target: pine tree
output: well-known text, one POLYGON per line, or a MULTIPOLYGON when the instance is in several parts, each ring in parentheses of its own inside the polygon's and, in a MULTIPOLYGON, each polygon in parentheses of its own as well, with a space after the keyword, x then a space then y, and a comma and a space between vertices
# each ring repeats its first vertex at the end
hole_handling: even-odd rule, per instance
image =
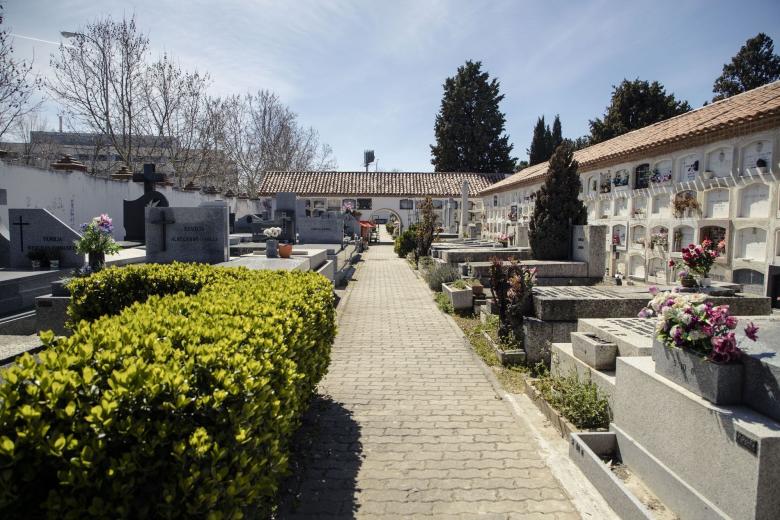
POLYGON ((529 225, 529 241, 535 260, 564 260, 569 258, 571 225, 581 225, 587 222, 587 211, 579 197, 581 182, 577 172, 578 164, 574 159, 571 144, 567 141, 558 147, 550 160, 549 170, 544 184, 537 193, 534 209, 529 225))
POLYGON ((619 86, 614 86, 610 105, 607 109, 603 119, 598 118, 590 121, 591 134, 590 139, 590 144, 595 144, 686 112, 692 110, 687 101, 676 101, 674 94, 667 94, 662 84, 656 81, 651 83, 637 79, 633 81, 624 80, 619 86))
POLYGON ((435 128, 436 144, 431 146, 432 162, 436 171, 463 171, 487 173, 508 173, 513 171, 516 159, 510 156, 513 146, 508 142, 509 137, 504 135, 505 116, 499 109, 499 104, 505 97, 499 93, 499 82, 495 79, 490 79, 488 73, 481 71, 481 62, 467 61, 464 66, 459 67, 456 76, 446 79, 440 110, 436 117, 435 128))
POLYGON ((547 161, 550 157, 550 146, 552 139, 552 135, 549 126, 545 124, 544 116, 538 118, 534 130, 531 145, 527 151, 529 156, 528 164, 531 166, 547 161))
POLYGON ((774 53, 773 39, 762 32, 754 37, 746 41, 737 54, 732 58, 731 63, 724 64, 721 76, 716 79, 713 86, 714 97, 712 101, 717 101, 764 85, 780 79, 780 56, 774 53))

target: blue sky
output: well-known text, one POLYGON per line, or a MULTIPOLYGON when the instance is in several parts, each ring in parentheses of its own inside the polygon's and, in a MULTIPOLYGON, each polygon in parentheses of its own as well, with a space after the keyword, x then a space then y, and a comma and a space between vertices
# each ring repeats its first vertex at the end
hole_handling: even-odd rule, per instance
MULTIPOLYGON (((212 75, 214 95, 269 87, 297 112, 304 124, 314 126, 332 147, 340 170, 360 169, 364 148, 374 148, 382 170, 431 171, 429 144, 433 143, 433 124, 441 98, 443 81, 467 59, 482 60, 484 69, 500 80, 508 131, 517 156, 524 159, 537 116, 561 114, 564 136, 574 137, 588 133, 588 120, 604 112, 613 85, 625 78, 656 79, 695 108, 711 97, 711 84, 745 40, 761 31, 771 35, 780 51, 780 1, 763 1, 661 0, 650 2, 616 1, 387 1, 296 1, 222 0, 218 1, 10 0, 5 3, 5 23, 17 35, 59 43, 61 30, 74 30, 102 15, 136 14, 139 27, 148 34, 154 54, 171 53, 186 67, 207 71, 212 75)), ((47 75, 49 58, 56 45, 17 37, 14 44, 20 57, 34 56, 40 73, 47 75)), ((45 106, 50 127, 55 127, 57 108, 51 101, 45 106)))

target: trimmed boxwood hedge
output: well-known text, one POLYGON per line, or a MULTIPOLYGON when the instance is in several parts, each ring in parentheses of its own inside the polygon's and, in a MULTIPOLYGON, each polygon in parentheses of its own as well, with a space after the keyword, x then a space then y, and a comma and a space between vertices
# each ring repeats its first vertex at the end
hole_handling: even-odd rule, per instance
POLYGON ((78 321, 70 338, 55 339, 51 333, 41 335, 47 347, 36 360, 27 354, 2 373, 0 385, 0 517, 189 517, 234 518, 265 515, 288 461, 288 443, 317 384, 326 372, 336 330, 331 283, 315 273, 254 271, 197 265, 174 264, 111 268, 71 284, 73 303, 69 313, 78 321))

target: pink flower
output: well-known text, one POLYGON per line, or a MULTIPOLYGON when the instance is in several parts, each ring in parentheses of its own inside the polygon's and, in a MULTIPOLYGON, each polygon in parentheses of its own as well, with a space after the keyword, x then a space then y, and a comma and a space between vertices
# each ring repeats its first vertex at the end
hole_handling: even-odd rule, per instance
POLYGON ((657 286, 651 286, 648 291, 652 296, 656 296, 658 294, 659 290, 657 286))
POLYGON ((753 341, 757 341, 757 333, 759 329, 759 327, 752 322, 750 322, 745 328, 744 330, 747 337, 753 341))

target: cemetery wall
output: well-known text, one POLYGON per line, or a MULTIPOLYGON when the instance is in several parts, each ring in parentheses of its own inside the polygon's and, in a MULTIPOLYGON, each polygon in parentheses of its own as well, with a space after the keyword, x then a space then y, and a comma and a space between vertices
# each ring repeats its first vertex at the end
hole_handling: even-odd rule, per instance
MULTIPOLYGON (((97 178, 78 171, 62 172, 0 163, 0 185, 6 192, 7 205, 0 205, 0 233, 8 237, 8 208, 41 208, 46 209, 77 231, 82 223, 101 213, 107 213, 114 219, 115 235, 118 239, 124 238, 123 201, 136 199, 143 195, 143 183, 97 178)), ((155 188, 165 196, 171 206, 191 207, 207 201, 226 200, 231 213, 235 213, 237 218, 250 213, 261 213, 263 209, 263 200, 241 199, 181 190, 159 185, 155 188)))
MULTIPOLYGON (((585 169, 580 172, 582 187, 581 197, 588 210, 588 224, 607 225, 605 269, 609 275, 620 273, 627 277, 651 283, 663 283, 669 275, 667 265, 669 259, 681 259, 680 250, 690 243, 700 243, 704 238, 724 239, 727 245, 726 256, 715 265, 711 277, 717 280, 741 283, 751 292, 780 297, 780 289, 767 274, 771 266, 780 264, 780 129, 776 128, 725 139, 649 156, 599 169, 585 169), (701 209, 677 219, 673 212, 675 196, 690 191, 701 209), (661 232, 667 236, 668 247, 664 250, 649 247, 651 234, 661 232)), ((533 211, 535 193, 541 186, 541 181, 512 187, 483 197, 484 215, 483 238, 494 239, 502 232, 521 236, 533 211)))

